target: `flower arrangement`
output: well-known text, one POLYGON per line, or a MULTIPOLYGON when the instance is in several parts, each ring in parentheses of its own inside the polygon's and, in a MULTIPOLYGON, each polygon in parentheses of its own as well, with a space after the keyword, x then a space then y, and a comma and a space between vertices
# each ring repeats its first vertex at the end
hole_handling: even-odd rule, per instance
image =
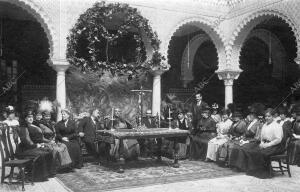
MULTIPOLYGON (((126 75, 131 78, 137 76, 142 72, 155 68, 167 69, 168 65, 164 61, 166 60, 159 51, 160 40, 158 38, 156 32, 153 32, 148 20, 140 15, 136 8, 132 8, 128 4, 112 3, 106 4, 104 1, 95 3, 93 7, 88 9, 84 14, 82 14, 73 28, 68 38, 67 57, 71 64, 81 69, 83 72, 88 71, 103 71, 103 75, 106 71, 119 75, 126 75), (127 54, 133 55, 134 59, 123 58, 117 57, 112 53, 125 37, 132 34, 135 42, 135 50, 127 54), (142 34, 144 34, 149 42, 153 50, 152 57, 150 58, 145 58, 145 47, 142 38, 142 34)), ((122 51, 125 51, 123 46, 122 51)))

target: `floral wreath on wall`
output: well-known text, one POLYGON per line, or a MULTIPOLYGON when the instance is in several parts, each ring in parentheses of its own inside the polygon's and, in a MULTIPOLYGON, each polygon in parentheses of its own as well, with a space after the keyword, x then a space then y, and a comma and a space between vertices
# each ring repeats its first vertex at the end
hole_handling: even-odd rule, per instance
POLYGON ((104 72, 109 70, 112 74, 123 75, 127 75, 132 78, 137 77, 142 72, 153 70, 167 70, 170 66, 164 61, 166 60, 159 51, 160 40, 158 38, 156 32, 153 31, 149 24, 149 21, 140 15, 136 8, 131 7, 127 4, 114 3, 106 4, 102 0, 102 2, 95 3, 93 7, 88 9, 85 13, 81 15, 76 24, 71 31, 71 33, 68 38, 67 55, 68 61, 73 65, 79 68, 84 72, 88 70, 93 72, 100 71, 104 72), (118 44, 118 40, 132 32, 133 28, 136 32, 133 36, 136 45, 134 54, 135 58, 133 61, 127 61, 122 58, 122 60, 113 58, 109 53, 109 49, 118 44), (142 59, 143 51, 145 52, 144 42, 142 40, 142 33, 144 33, 153 50, 151 58, 142 59), (122 19, 114 30, 111 30, 106 27, 109 22, 113 22, 113 19, 117 16, 122 19), (80 49, 82 38, 85 38, 84 51, 80 49), (100 50, 99 45, 104 46, 104 49, 100 50))

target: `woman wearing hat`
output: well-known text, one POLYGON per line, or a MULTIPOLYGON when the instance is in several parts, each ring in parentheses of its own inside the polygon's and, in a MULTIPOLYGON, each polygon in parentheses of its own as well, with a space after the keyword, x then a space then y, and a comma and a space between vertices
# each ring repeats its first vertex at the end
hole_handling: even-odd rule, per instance
POLYGON ((260 122, 257 117, 257 113, 255 109, 250 109, 248 116, 247 114, 247 119, 248 123, 245 131, 243 135, 239 138, 238 137, 239 140, 232 145, 231 152, 228 154, 229 156, 228 160, 229 166, 236 167, 241 167, 244 163, 244 157, 242 153, 244 153, 239 149, 242 147, 246 148, 247 147, 251 148, 253 143, 258 142, 260 141, 260 137, 262 124, 260 122))
POLYGON ((262 178, 269 177, 269 158, 273 155, 282 153, 284 151, 286 139, 285 141, 284 137, 284 133, 282 127, 275 121, 274 114, 274 110, 270 108, 265 111, 265 115, 266 123, 262 126, 260 137, 260 141, 256 142, 249 143, 242 146, 239 150, 242 151, 239 153, 240 162, 242 159, 242 163, 236 164, 235 163, 235 167, 245 172, 250 175, 255 176, 262 178))
POLYGON ((221 120, 221 117, 218 112, 219 112, 219 107, 217 103, 214 103, 212 106, 212 112, 211 116, 213 120, 217 123, 221 122, 222 118, 221 120))
MULTIPOLYGON (((16 157, 20 159, 35 159, 35 164, 34 162, 32 170, 33 177, 35 181, 45 180, 50 176, 54 174, 54 166, 52 152, 46 148, 44 148, 44 145, 41 140, 41 143, 34 143, 31 138, 28 129, 30 127, 33 125, 33 114, 30 110, 26 112, 25 117, 25 126, 21 126, 19 133, 21 141, 21 142, 18 146, 16 153, 16 157)), ((31 136, 38 136, 32 134, 31 136)))
POLYGON ((228 132, 229 140, 225 143, 219 147, 219 149, 217 153, 217 161, 221 163, 222 162, 227 162, 228 158, 234 144, 239 143, 240 140, 242 135, 245 133, 247 126, 247 124, 243 117, 242 113, 239 111, 235 111, 232 116, 233 123, 228 132))
POLYGON ((206 155, 207 153, 207 149, 208 141, 215 137, 216 135, 216 125, 215 121, 211 118, 210 113, 210 108, 206 108, 204 109, 203 109, 201 114, 202 116, 197 125, 191 132, 191 150, 190 159, 194 159, 196 160, 200 159, 205 160, 206 155))
POLYGON ((55 143, 55 141, 53 137, 46 137, 48 136, 48 132, 43 131, 46 129, 50 129, 44 125, 41 124, 42 120, 39 121, 39 126, 35 125, 34 123, 32 124, 28 124, 27 127, 29 134, 30 137, 33 143, 37 144, 38 143, 44 143, 45 148, 47 148, 52 151, 53 158, 55 162, 59 162, 59 164, 56 164, 56 168, 66 167, 70 165, 72 161, 71 161, 66 145, 62 143, 55 143), (60 161, 55 161, 58 160, 60 161))
POLYGON ((69 110, 65 109, 64 108, 61 112, 62 116, 62 120, 57 123, 55 127, 56 137, 57 141, 63 143, 67 146, 69 154, 72 160, 72 166, 80 169, 83 165, 83 163, 81 151, 79 143, 79 140, 77 131, 76 122, 70 118, 71 114, 69 110))
POLYGON ((293 138, 291 143, 290 146, 290 152, 289 156, 290 164, 295 165, 296 165, 300 166, 300 105, 296 105, 293 109, 294 114, 295 112, 296 118, 294 122, 293 121, 292 130, 291 129, 293 138))
POLYGON ((14 151, 16 150, 16 146, 19 142, 17 131, 18 128, 20 124, 15 115, 15 111, 13 106, 8 106, 7 108, 6 106, 7 118, 7 119, 2 122, 5 123, 10 127, 9 131, 10 137, 11 142, 12 140, 12 146, 14 151))
POLYGON ((221 145, 228 141, 228 139, 227 134, 232 124, 232 122, 229 118, 230 111, 228 110, 223 110, 222 113, 222 121, 217 124, 217 137, 216 137, 212 139, 208 142, 208 146, 206 158, 207 161, 216 161, 216 157, 218 149, 220 146, 221 145))

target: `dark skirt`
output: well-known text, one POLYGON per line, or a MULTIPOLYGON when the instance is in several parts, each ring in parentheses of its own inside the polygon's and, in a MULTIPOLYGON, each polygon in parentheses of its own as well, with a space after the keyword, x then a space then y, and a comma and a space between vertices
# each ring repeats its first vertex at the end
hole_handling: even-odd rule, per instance
POLYGON ((161 148, 162 156, 169 158, 174 158, 175 153, 176 154, 178 159, 185 159, 188 157, 189 153, 188 149, 189 143, 188 141, 187 143, 187 138, 185 137, 180 137, 176 138, 163 138, 162 141, 162 150, 161 148))
POLYGON ((205 132, 207 133, 202 133, 198 135, 192 135, 191 137, 191 141, 190 145, 191 149, 190 150, 191 154, 190 155, 191 159, 195 159, 196 160, 200 159, 204 160, 206 157, 207 152, 207 148, 209 140, 210 140, 216 136, 216 134, 214 133, 209 133, 205 132))
POLYGON ((81 149, 78 141, 76 140, 71 140, 68 142, 62 141, 66 146, 68 150, 68 152, 72 161, 72 166, 76 168, 81 168, 83 165, 83 160, 81 152, 81 149))
POLYGON ((292 141, 291 142, 289 148, 289 158, 290 164, 295 165, 296 165, 300 166, 300 140, 294 140, 292 141))
POLYGON ((235 144, 232 149, 229 159, 229 165, 233 167, 235 167, 241 170, 246 172, 249 175, 255 176, 261 178, 265 178, 269 177, 269 169, 270 163, 269 159, 271 155, 275 155, 281 153, 283 150, 281 145, 280 144, 278 145, 262 149, 260 148, 258 143, 254 142, 250 143, 248 143, 241 146, 235 144))
POLYGON ((234 146, 239 143, 239 140, 230 140, 228 141, 219 147, 218 151, 217 152, 217 162, 222 163, 226 163, 226 162, 228 163, 230 155, 234 146))
POLYGON ((34 159, 35 161, 30 169, 32 174, 33 174, 33 180, 36 181, 41 181, 45 180, 50 176, 54 174, 55 174, 55 169, 52 152, 51 151, 47 149, 36 148, 34 149, 23 150, 22 152, 18 152, 16 153, 16 157, 19 159, 34 159))

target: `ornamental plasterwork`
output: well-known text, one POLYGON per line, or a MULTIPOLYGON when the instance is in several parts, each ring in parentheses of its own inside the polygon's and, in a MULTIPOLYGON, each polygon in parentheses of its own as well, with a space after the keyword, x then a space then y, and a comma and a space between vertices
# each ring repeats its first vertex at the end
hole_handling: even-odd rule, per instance
POLYGON ((184 25, 188 25, 189 24, 197 26, 202 30, 206 32, 212 40, 218 52, 219 60, 219 63, 221 63, 224 61, 220 61, 224 58, 225 58, 225 55, 220 55, 219 53, 221 53, 224 48, 224 43, 226 38, 225 38, 224 34, 220 33, 220 30, 216 30, 215 28, 212 28, 212 22, 204 18, 195 17, 191 18, 185 19, 179 23, 177 23, 174 27, 170 28, 172 29, 170 33, 168 34, 167 38, 163 40, 164 45, 162 45, 162 53, 164 53, 167 57, 167 53, 172 36, 176 33, 179 28, 184 27, 184 25))
POLYGON ((210 4, 216 6, 225 6, 232 7, 246 0, 193 0, 191 1, 204 3, 206 4, 210 4))
POLYGON ((292 21, 289 17, 282 13, 277 10, 261 10, 251 14, 246 18, 242 20, 242 21, 237 27, 232 34, 232 35, 225 45, 227 61, 227 65, 232 65, 232 67, 237 68, 238 65, 239 67, 239 59, 241 48, 247 36, 254 27, 266 18, 275 16, 276 17, 283 19, 291 28, 296 38, 296 42, 298 49, 298 55, 300 55, 300 38, 299 33, 294 21, 292 21))
POLYGON ((25 10, 30 14, 36 19, 37 19, 44 31, 48 39, 49 45, 50 45, 49 52, 49 58, 52 58, 54 55, 55 50, 59 49, 59 47, 56 42, 56 35, 54 25, 53 27, 52 22, 51 20, 46 13, 42 8, 42 7, 37 4, 31 0, 0 0, 0 2, 7 2, 15 5, 25 10))

